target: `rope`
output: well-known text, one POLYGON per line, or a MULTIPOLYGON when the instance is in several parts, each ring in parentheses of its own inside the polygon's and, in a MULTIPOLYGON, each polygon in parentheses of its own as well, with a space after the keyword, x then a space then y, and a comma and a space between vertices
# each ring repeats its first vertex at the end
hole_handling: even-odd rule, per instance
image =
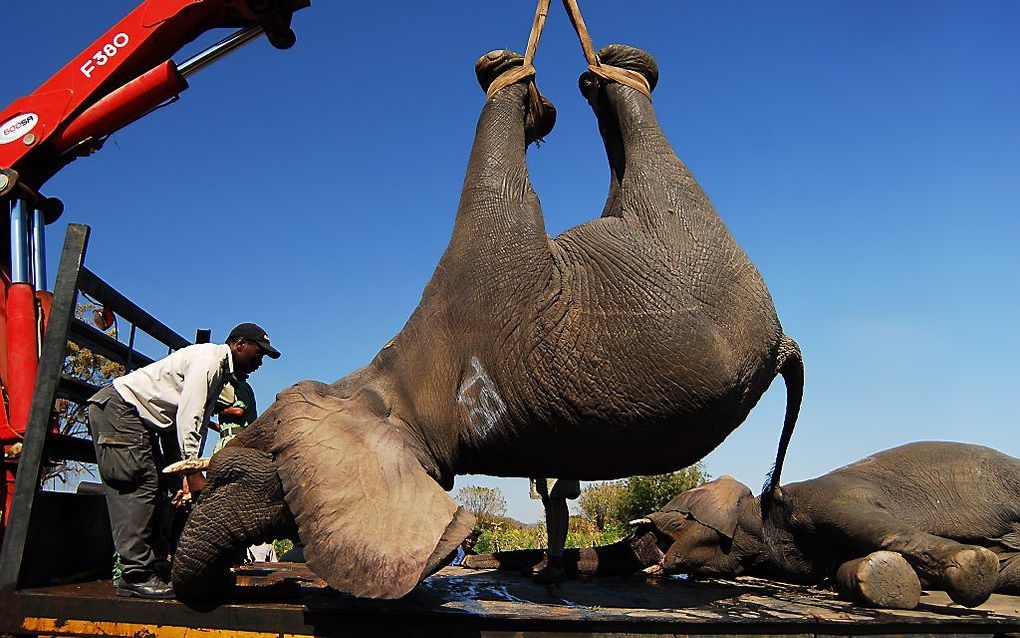
POLYGON ((514 68, 496 78, 490 85, 487 91, 487 98, 491 98, 497 92, 503 88, 526 79, 531 78, 527 85, 528 95, 528 109, 534 122, 538 122, 546 118, 546 110, 535 82, 536 71, 533 62, 548 14, 551 0, 538 0, 535 14, 522 66, 514 68))
MULTIPOLYGON (((534 79, 536 72, 533 62, 546 21, 551 0, 538 0, 535 14, 522 66, 514 68, 497 77, 490 85, 487 91, 487 97, 491 98, 495 93, 508 86, 530 78, 528 85, 529 109, 536 119, 544 115, 544 108, 534 79)), ((651 88, 649 82, 642 74, 632 70, 602 63, 599 59, 576 0, 562 0, 564 6, 580 42, 590 72, 607 80, 614 81, 637 90, 651 100, 651 88)))
MULTIPOLYGON (((527 39, 527 47, 524 51, 524 64, 510 69, 492 83, 486 93, 486 97, 493 97, 499 91, 528 78, 534 78, 534 55, 539 49, 539 42, 542 38, 542 32, 546 27, 546 19, 549 15, 549 3, 553 0, 539 0, 539 6, 534 8, 534 19, 531 23, 531 32, 527 39)), ((533 89, 538 95, 538 89, 532 80, 528 85, 528 94, 533 89)))
POLYGON ((648 80, 640 73, 620 67, 601 63, 594 49, 593 43, 576 0, 563 0, 563 4, 580 41, 583 53, 589 65, 588 70, 593 73, 605 79, 618 82, 637 90, 651 100, 651 89, 648 80))
MULTIPOLYGON (((496 78, 490 85, 487 91, 487 97, 491 97, 501 89, 528 78, 533 78, 537 74, 533 62, 547 17, 551 0, 538 0, 536 11, 525 54, 523 65, 510 70, 496 78)), ((537 87, 533 79, 529 84, 529 101, 539 103, 537 87)))
POLYGON ((531 66, 535 56, 548 13, 551 0, 539 0, 536 10, 536 13, 526 49, 524 59, 524 66, 531 66))

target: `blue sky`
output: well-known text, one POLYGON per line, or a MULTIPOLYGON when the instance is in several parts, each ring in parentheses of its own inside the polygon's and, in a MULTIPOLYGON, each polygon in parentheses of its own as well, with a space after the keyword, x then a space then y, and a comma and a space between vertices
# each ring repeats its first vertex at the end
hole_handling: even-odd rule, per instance
MULTIPOLYGON (((596 46, 619 41, 644 47, 657 57, 662 73, 654 101, 664 129, 768 284, 784 327, 803 346, 807 369, 805 403, 784 476, 787 481, 809 478, 882 448, 917 439, 945 439, 983 443, 1020 456, 1016 425, 1019 287, 1020 139, 1020 5, 1009 2, 706 2, 638 0, 582 3, 596 46)), ((369 361, 407 319, 449 238, 482 94, 473 78, 474 59, 491 48, 524 48, 534 3, 471 3, 452 13, 433 3, 401 3, 399 12, 382 4, 320 1, 295 17, 298 45, 282 53, 260 40, 193 78, 181 101, 116 134, 99 155, 72 164, 48 184, 47 193, 64 199, 68 211, 48 232, 52 273, 66 221, 93 226, 88 264, 110 282, 186 336, 208 326, 220 340, 236 322, 254 320, 265 326, 285 357, 268 363, 251 379, 264 408, 278 390, 304 378, 332 381, 369 361)), ((558 107, 558 126, 541 149, 528 151, 531 173, 553 235, 599 214, 609 174, 593 116, 575 87, 584 60, 559 4, 555 2, 537 62, 541 89, 558 107)), ((0 98, 5 104, 31 91, 128 11, 130 4, 38 0, 7 12, 2 52, 9 64, 0 98)), ((707 470, 760 486, 774 454, 786 394, 778 381, 743 425, 706 459, 707 470)), ((541 515, 523 480, 461 477, 457 484, 498 485, 508 499, 510 515, 532 522, 541 515)))

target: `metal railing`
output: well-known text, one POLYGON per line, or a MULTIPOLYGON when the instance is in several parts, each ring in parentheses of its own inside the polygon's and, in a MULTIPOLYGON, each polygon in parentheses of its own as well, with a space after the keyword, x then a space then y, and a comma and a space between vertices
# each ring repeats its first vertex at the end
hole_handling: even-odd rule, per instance
MULTIPOLYGON (((93 444, 88 439, 56 434, 52 430, 55 399, 60 398, 84 404, 99 388, 86 381, 66 375, 63 371, 69 341, 124 366, 128 371, 154 361, 134 348, 135 329, 143 331, 172 351, 190 345, 189 341, 157 320, 83 265, 90 231, 88 225, 70 224, 67 231, 55 282, 53 300, 38 366, 36 382, 17 467, 17 475, 8 526, 4 532, 0 558, 0 607, 4 604, 3 597, 19 588, 25 579, 22 568, 39 495, 41 472, 46 462, 63 460, 95 462, 93 444), (129 343, 125 344, 75 317, 79 291, 132 325, 129 343)), ((74 538, 69 544, 84 544, 82 539, 74 538)))

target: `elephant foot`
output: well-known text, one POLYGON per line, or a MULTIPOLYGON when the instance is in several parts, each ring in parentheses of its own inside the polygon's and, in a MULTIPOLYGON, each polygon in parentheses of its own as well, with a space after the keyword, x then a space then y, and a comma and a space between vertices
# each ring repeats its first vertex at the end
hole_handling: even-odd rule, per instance
POLYGON ((873 607, 891 609, 914 609, 919 601, 921 590, 919 579, 911 566, 899 553, 888 551, 879 551, 862 558, 846 562, 838 570, 836 576, 837 589, 840 594, 857 602, 873 607))
POLYGON ((476 76, 483 91, 488 92, 490 86, 499 76, 515 68, 523 65, 524 57, 513 51, 503 49, 491 51, 478 59, 475 65, 476 76))
POLYGON ((997 585, 999 576, 999 558, 990 550, 980 547, 967 547, 952 555, 942 573, 942 583, 947 593, 954 602, 967 607, 975 607, 986 601, 997 585))
MULTIPOLYGON (((501 76, 524 64, 524 56, 509 50, 494 50, 484 55, 477 61, 475 66, 476 76, 483 91, 488 92, 491 85, 501 76)), ((536 90, 529 89, 529 102, 526 123, 526 140, 528 144, 536 140, 540 140, 550 134, 554 127, 556 119, 556 110, 553 104, 536 90)), ((533 76, 521 80, 520 82, 532 82, 533 76)))
MULTIPOLYGON (((644 50, 638 48, 620 44, 611 44, 603 48, 598 54, 599 60, 604 64, 622 68, 639 73, 647 80, 650 90, 654 90, 659 78, 659 72, 657 64, 652 56, 644 50)), ((582 93, 587 99, 592 100, 594 91, 608 81, 588 71, 582 74, 579 80, 579 86, 582 93)))

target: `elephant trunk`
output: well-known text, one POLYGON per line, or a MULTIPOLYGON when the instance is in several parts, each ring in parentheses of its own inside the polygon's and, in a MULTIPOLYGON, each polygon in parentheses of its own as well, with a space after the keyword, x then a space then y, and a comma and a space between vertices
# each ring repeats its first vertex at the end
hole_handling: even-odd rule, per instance
POLYGON ((226 448, 214 457, 210 466, 208 486, 188 520, 175 553, 172 572, 173 586, 178 597, 184 599, 212 598, 223 594, 235 582, 230 567, 241 562, 245 548, 251 545, 293 535, 295 531, 293 519, 285 503, 281 484, 271 455, 265 452, 244 448, 226 448))
MULTIPOLYGON (((568 574, 626 575, 651 566, 660 564, 663 556, 653 532, 640 533, 609 545, 586 548, 574 548, 563 550, 564 566, 568 574)), ((545 550, 535 549, 529 549, 486 554, 466 557, 463 564, 467 567, 482 569, 489 568, 507 571, 522 571, 538 567, 545 559, 545 550)))

